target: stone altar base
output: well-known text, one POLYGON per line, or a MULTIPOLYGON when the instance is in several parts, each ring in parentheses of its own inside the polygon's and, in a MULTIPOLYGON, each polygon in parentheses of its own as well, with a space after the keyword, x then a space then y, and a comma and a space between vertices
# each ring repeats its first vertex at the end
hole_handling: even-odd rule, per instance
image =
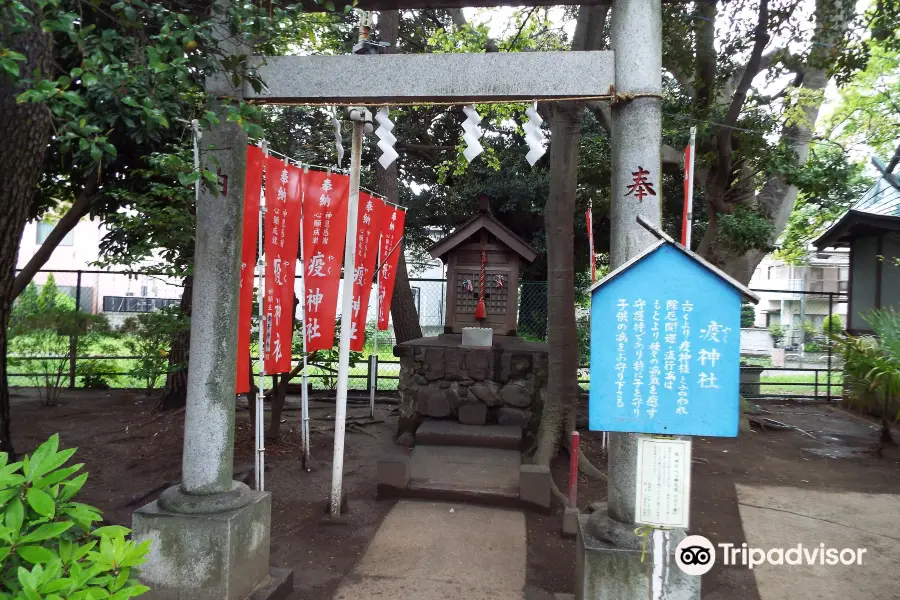
POLYGON ((462 336, 458 334, 443 334, 439 336, 408 341, 394 347, 394 355, 400 358, 399 394, 401 415, 398 434, 414 434, 424 419, 454 419, 466 425, 494 424, 536 428, 547 387, 547 344, 526 341, 514 336, 494 336, 490 347, 472 347, 462 345, 462 336))
POLYGON ((180 514, 161 509, 155 501, 137 510, 133 516, 133 537, 137 541, 151 540, 151 547, 147 562, 139 568, 141 582, 152 588, 144 597, 150 600, 237 600, 251 596, 255 599, 260 597, 255 591, 256 586, 271 588, 271 592, 277 592, 285 586, 273 585, 272 579, 282 578, 289 585, 290 573, 269 577, 271 498, 270 493, 252 491, 249 504, 235 510, 205 514, 180 514))
MULTIPOLYGON (((700 600, 700 577, 684 574, 675 562, 674 554, 670 554, 664 570, 664 595, 653 597, 650 593, 651 556, 653 545, 648 539, 645 560, 641 562, 642 551, 640 537, 622 532, 629 543, 614 544, 597 536, 595 523, 590 521, 597 518, 596 513, 592 516, 583 515, 579 517, 576 547, 576 600, 646 600, 650 598, 664 598, 668 600, 700 600)), ((674 531, 670 546, 672 552, 684 536, 683 532, 674 531)))

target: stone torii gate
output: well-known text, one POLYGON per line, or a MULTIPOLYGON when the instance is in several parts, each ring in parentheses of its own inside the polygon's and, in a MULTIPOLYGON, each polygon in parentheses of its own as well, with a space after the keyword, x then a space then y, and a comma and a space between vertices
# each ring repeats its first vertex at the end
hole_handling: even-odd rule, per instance
MULTIPOLYGON (((148 599, 231 600, 266 597, 265 591, 291 579, 289 573, 269 571, 271 496, 233 480, 236 344, 246 137, 238 125, 222 120, 221 124, 203 133, 201 148, 202 163, 213 167, 228 181, 220 196, 204 188, 197 199, 194 291, 182 482, 134 513, 134 537, 152 542, 149 561, 141 568, 141 578, 151 589, 148 599)), ((612 88, 635 99, 612 105, 612 268, 617 268, 656 240, 635 222, 638 215, 658 226, 660 222, 659 201, 641 202, 624 194, 640 166, 650 181, 661 182, 661 0, 613 0, 611 16, 612 51, 463 54, 423 54, 370 56, 258 57, 249 60, 267 86, 262 92, 236 87, 225 77, 210 78, 206 91, 216 96, 274 104, 328 103, 345 105, 378 103, 512 101, 582 99, 608 96, 612 88)), ((647 599, 651 586, 635 527, 636 435, 611 434, 608 513, 582 519, 579 532, 577 597, 620 600, 647 599)), ((662 557, 667 567, 666 599, 699 600, 699 579, 682 575, 670 555, 662 557)), ((371 8, 421 8, 420 2, 376 0, 371 8)), ((466 4, 503 5, 511 0, 468 0, 466 4)), ((223 13, 232 0, 218 0, 215 7, 223 13)), ((248 48, 232 45, 231 54, 248 54, 248 48)), ((224 23, 220 27, 220 40, 230 39, 224 23)), ((525 4, 543 5, 553 0, 526 0, 525 4)), ((675 532, 672 538, 676 544, 685 533, 675 532)))

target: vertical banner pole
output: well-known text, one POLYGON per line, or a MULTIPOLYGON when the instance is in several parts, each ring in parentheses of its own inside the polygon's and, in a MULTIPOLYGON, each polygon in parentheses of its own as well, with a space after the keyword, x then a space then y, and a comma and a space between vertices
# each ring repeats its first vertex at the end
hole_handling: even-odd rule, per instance
POLYGON ((338 517, 341 511, 343 462, 349 369, 349 359, 353 301, 353 275, 355 268, 355 253, 359 196, 364 110, 351 111, 351 117, 355 111, 360 119, 353 119, 353 131, 351 157, 350 182, 344 261, 344 274, 342 282, 342 309, 336 399, 334 449, 330 503, 330 515, 334 518, 338 517))
POLYGON ((695 145, 696 131, 696 127, 691 127, 689 144, 685 151, 684 199, 682 238, 682 245, 688 249, 691 247, 692 223, 692 210, 694 182, 695 145))
MULTIPOLYGON (((378 369, 378 330, 377 321, 380 314, 380 295, 379 290, 376 286, 376 325, 373 340, 373 352, 370 358, 370 416, 374 420, 375 412, 375 397, 377 385, 378 369)), ((380 269, 381 258, 380 255, 381 245, 379 239, 376 262, 376 266, 380 269)))
MULTIPOLYGON (((300 263, 301 271, 300 299, 302 331, 302 362, 303 360, 301 399, 301 440, 302 444, 301 461, 304 471, 308 468, 309 455, 310 451, 309 428, 307 357, 307 346, 306 295, 305 282, 306 278, 303 245, 304 247, 304 221, 306 217, 305 212, 305 181, 301 195, 301 209, 300 246, 300 263)), ((304 176, 308 171, 308 167, 303 167, 304 176)))
MULTIPOLYGON (((264 385, 265 372, 264 359, 264 340, 265 336, 263 311, 265 288, 265 267, 263 239, 264 235, 264 216, 267 207, 263 204, 262 193, 258 221, 258 258, 257 262, 258 276, 258 320, 259 345, 258 352, 258 388, 255 407, 256 423, 254 439, 256 451, 255 456, 255 478, 256 490, 264 491, 264 465, 262 455, 258 448, 262 446, 264 385)), ((262 144, 265 156, 268 157, 268 146, 264 140, 262 144)), ((270 184, 267 180, 266 185, 270 184)))

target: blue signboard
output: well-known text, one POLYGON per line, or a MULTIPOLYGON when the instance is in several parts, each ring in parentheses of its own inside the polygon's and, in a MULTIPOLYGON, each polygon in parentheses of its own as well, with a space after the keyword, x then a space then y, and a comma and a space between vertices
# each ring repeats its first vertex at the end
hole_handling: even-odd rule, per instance
POLYGON ((670 243, 662 242, 644 256, 596 284, 592 292, 589 421, 591 430, 659 434, 733 437, 737 435, 739 415, 740 314, 741 287, 716 272, 699 258, 670 243))

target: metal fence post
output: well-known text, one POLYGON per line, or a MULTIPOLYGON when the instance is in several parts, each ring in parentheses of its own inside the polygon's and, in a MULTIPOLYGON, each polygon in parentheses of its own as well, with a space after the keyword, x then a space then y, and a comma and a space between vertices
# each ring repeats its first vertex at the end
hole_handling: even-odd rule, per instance
MULTIPOLYGON (((69 389, 74 389, 76 382, 77 355, 77 345, 78 341, 77 334, 70 337, 69 389)), ((82 271, 78 270, 76 277, 75 304, 75 309, 76 314, 80 309, 81 291, 82 271)))
POLYGON ((829 291, 828 302, 828 314, 829 326, 828 330, 829 336, 827 340, 827 382, 826 387, 828 400, 831 400, 832 362, 832 355, 833 341, 830 337, 833 326, 833 307, 834 293, 829 291))

